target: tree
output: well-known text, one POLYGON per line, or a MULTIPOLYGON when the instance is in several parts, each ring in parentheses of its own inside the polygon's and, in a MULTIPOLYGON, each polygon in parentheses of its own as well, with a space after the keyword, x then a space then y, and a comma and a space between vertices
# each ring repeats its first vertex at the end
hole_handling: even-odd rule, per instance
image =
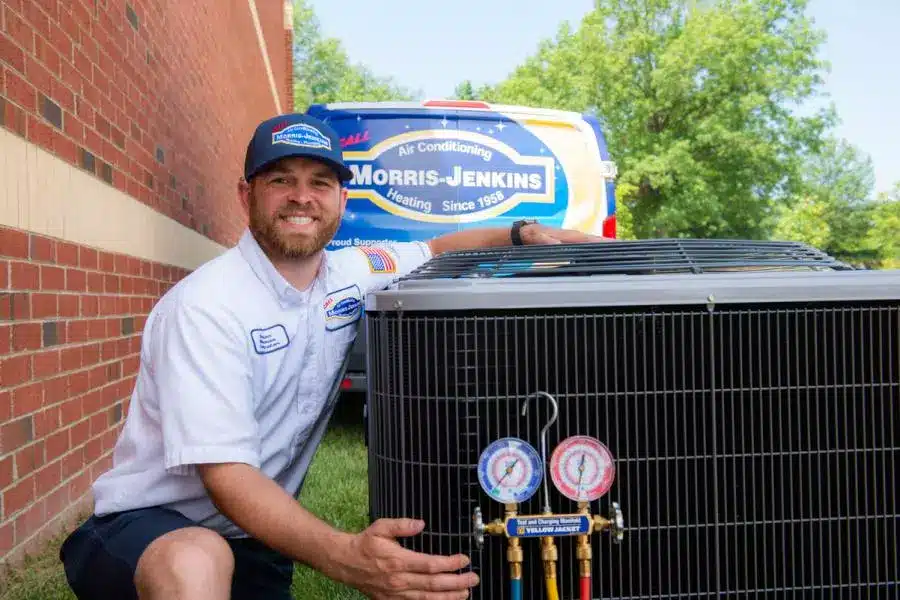
POLYGON ((824 247, 827 252, 845 260, 863 260, 872 255, 865 248, 865 237, 870 226, 871 208, 875 184, 874 169, 870 158, 845 141, 828 139, 821 152, 812 155, 807 163, 802 175, 804 186, 826 207, 825 226, 831 230, 831 238, 824 247))
POLYGON ((870 228, 875 177, 871 159, 845 140, 826 138, 820 151, 807 156, 801 168, 800 177, 803 192, 800 200, 787 202, 777 207, 774 237, 807 242, 843 260, 856 263, 868 261, 876 257, 867 242, 867 233, 870 228))
POLYGON ((468 78, 456 86, 452 98, 458 100, 483 100, 491 93, 492 87, 489 85, 483 85, 476 88, 468 78))
POLYGON ((827 219, 829 206, 814 196, 806 196, 792 205, 780 205, 777 210, 777 220, 771 238, 778 240, 782 240, 802 242, 823 250, 832 242, 832 231, 827 219))
POLYGON ((542 42, 535 53, 506 80, 483 93, 486 100, 595 112, 603 125, 613 158, 619 166, 617 197, 630 210, 637 237, 660 236, 731 237, 764 238, 770 233, 777 204, 804 194, 801 172, 806 157, 819 151, 822 135, 834 122, 830 106, 803 116, 795 109, 818 95, 826 65, 816 55, 823 38, 805 15, 806 0, 713 0, 701 3, 689 0, 598 0, 576 30, 563 24, 554 39, 542 42))
POLYGON ((293 0, 293 20, 294 42, 293 49, 295 110, 302 111, 312 104, 345 101, 411 100, 416 94, 397 84, 393 78, 375 75, 371 70, 363 65, 351 63, 339 40, 322 36, 320 25, 311 6, 304 0, 293 0))
POLYGON ((465 80, 458 85, 457 85, 454 91, 453 98, 459 100, 476 100, 475 91, 473 86, 470 80, 465 80))
POLYGON ((869 247, 873 249, 879 261, 878 266, 883 268, 900 269, 900 182, 896 182, 891 193, 882 193, 874 204, 872 212, 872 228, 868 231, 867 242, 869 247))

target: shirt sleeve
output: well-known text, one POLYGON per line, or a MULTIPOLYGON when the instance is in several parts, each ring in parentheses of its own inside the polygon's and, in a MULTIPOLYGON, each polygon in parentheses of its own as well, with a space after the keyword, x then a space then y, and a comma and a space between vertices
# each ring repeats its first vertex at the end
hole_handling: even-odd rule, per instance
POLYGON ((252 394, 252 378, 246 343, 238 328, 228 325, 232 321, 225 315, 216 315, 216 309, 175 302, 156 324, 153 333, 154 339, 149 348, 149 362, 159 407, 166 468, 171 473, 183 475, 197 475, 196 464, 208 463, 239 462, 259 467, 260 457, 258 430, 252 394))
POLYGON ((411 272, 432 258, 432 254, 427 243, 416 241, 381 245, 363 245, 345 248, 335 251, 329 260, 334 262, 338 270, 346 271, 349 276, 361 286, 363 294, 386 288, 395 280, 411 272))

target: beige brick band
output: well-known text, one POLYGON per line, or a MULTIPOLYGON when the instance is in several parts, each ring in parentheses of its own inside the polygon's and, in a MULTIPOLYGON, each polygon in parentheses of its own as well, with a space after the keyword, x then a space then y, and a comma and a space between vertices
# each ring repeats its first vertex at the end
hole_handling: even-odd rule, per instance
POLYGON ((206 237, 155 211, 141 202, 7 130, 0 127, 0 225, 17 228, 112 252, 118 252, 156 262, 192 269, 221 253, 225 248, 206 237))

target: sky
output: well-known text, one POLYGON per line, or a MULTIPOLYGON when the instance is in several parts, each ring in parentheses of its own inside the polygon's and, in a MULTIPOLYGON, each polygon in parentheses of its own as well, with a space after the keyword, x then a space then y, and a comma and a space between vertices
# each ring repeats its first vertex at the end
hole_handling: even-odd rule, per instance
MULTIPOLYGON (((593 7, 593 0, 454 0, 447 2, 420 0, 310 0, 325 35, 340 39, 352 62, 364 64, 380 75, 391 75, 404 87, 422 92, 425 97, 448 97, 460 81, 468 78, 476 84, 503 80, 514 68, 535 51, 541 40, 553 37, 563 20, 575 24, 593 7)), ((824 86, 841 120, 836 132, 871 157, 875 171, 877 192, 887 190, 900 179, 900 0, 811 0, 809 13, 828 37, 821 56, 832 63, 824 86)))

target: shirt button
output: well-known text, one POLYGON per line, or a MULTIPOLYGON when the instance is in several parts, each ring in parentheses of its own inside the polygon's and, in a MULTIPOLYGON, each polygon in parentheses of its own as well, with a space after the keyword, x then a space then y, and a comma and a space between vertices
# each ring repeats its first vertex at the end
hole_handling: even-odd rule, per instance
POLYGON ((308 414, 313 411, 314 406, 312 403, 306 402, 301 405, 301 414, 308 414))

